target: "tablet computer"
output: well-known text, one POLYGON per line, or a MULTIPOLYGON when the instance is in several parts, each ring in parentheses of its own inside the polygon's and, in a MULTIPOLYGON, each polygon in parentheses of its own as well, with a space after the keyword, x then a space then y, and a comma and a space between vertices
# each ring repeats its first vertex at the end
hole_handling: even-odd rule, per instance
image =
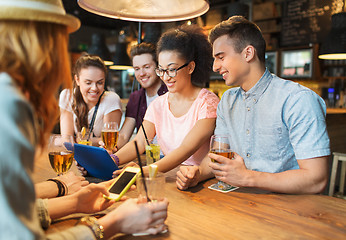
POLYGON ((80 144, 74 143, 74 157, 77 162, 88 171, 91 176, 105 180, 109 180, 112 179, 112 175, 114 171, 119 169, 118 167, 105 149, 103 148, 91 146, 80 144))

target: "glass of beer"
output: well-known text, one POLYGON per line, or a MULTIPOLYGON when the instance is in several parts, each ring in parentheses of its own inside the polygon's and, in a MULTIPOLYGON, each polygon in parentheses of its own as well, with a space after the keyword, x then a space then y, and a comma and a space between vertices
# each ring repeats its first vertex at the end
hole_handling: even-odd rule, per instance
MULTIPOLYGON (((223 156, 231 159, 234 157, 234 153, 231 150, 230 144, 229 137, 228 135, 214 135, 211 137, 210 144, 210 152, 215 154, 223 156)), ((211 159, 212 162, 216 162, 215 159, 211 159)))
POLYGON ((52 134, 50 137, 48 147, 48 151, 49 159, 51 166, 58 176, 63 174, 67 172, 71 167, 73 162, 74 154, 74 141, 72 136, 68 135, 52 134))
MULTIPOLYGON (((230 144, 230 140, 229 135, 212 135, 210 142, 210 153, 211 153, 219 155, 232 159, 234 158, 234 152, 232 152, 230 144)), ((216 185, 220 190, 229 188, 232 186, 222 181, 219 181, 216 185)), ((212 162, 218 162, 214 159, 211 159, 212 162)))
POLYGON ((118 128, 118 124, 115 122, 105 122, 103 127, 101 135, 102 135, 102 140, 106 149, 110 151, 111 151, 116 147, 118 139, 119 133, 118 128))

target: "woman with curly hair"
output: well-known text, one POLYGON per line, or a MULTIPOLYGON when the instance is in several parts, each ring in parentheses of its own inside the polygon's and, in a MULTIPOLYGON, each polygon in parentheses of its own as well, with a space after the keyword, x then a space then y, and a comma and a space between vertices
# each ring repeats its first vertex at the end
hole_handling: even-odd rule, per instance
MULTIPOLYGON (((212 63, 212 50, 207 38, 202 29, 194 25, 189 26, 185 25, 175 29, 169 30, 161 36, 157 46, 158 66, 156 70, 157 75, 161 77, 168 89, 168 92, 154 100, 149 106, 144 118, 143 125, 148 138, 152 139, 157 135, 158 142, 164 155, 162 159, 155 163, 158 167, 158 171, 162 172, 166 172, 180 165, 199 165, 209 150, 209 140, 214 131, 216 118, 216 110, 219 99, 215 94, 204 88, 205 84, 209 79, 212 63)), ((136 140, 140 151, 143 152, 145 148, 146 142, 142 127, 135 138, 116 153, 112 155, 116 162, 121 164, 129 162, 135 158, 134 144, 133 141, 136 140)), ((145 174, 148 170, 145 167, 145 174)))

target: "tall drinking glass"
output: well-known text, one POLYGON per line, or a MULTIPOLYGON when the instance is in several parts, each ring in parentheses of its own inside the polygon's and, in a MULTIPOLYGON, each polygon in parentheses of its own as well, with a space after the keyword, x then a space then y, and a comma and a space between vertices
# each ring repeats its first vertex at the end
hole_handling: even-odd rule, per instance
POLYGON ((74 141, 72 136, 68 135, 52 134, 50 137, 48 147, 48 151, 49 159, 51 166, 55 172, 59 175, 61 175, 67 172, 71 167, 73 162, 74 154, 74 141))
MULTIPOLYGON (((148 196, 150 201, 153 202, 161 201, 164 199, 165 195, 165 185, 166 181, 164 173, 158 172, 156 172, 153 176, 149 177, 144 177, 144 178, 140 175, 138 176, 136 180, 136 184, 137 190, 139 194, 138 198, 141 202, 142 201, 148 196), (143 182, 144 181, 145 181, 146 187, 145 189, 143 182)), ((134 233, 133 236, 142 236, 149 235, 149 233, 146 233, 140 232, 138 233, 134 233)), ((163 233, 167 232, 167 228, 160 232, 163 233)))
MULTIPOLYGON (((228 135, 214 135, 211 137, 210 144, 210 153, 212 153, 226 157, 230 159, 234 158, 234 152, 231 151, 230 140, 228 135)), ((232 187, 232 186, 224 182, 220 181, 215 186, 221 190, 227 189, 232 187)), ((212 162, 216 162, 215 159, 211 159, 212 162)))
POLYGON ((166 184, 165 176, 163 173, 159 172, 152 177, 144 177, 144 180, 141 175, 137 177, 136 182, 136 184, 137 190, 139 194, 139 198, 145 198, 146 194, 149 194, 148 195, 149 199, 152 201, 162 201, 165 195, 165 182, 166 184), (143 180, 145 181, 147 193, 146 192, 143 184, 143 180))
POLYGON ((119 135, 118 126, 119 125, 115 122, 105 122, 103 127, 101 135, 102 135, 102 141, 104 142, 105 146, 106 149, 111 151, 116 147, 119 135))
POLYGON ((148 141, 150 145, 146 144, 145 148, 146 152, 146 164, 147 166, 156 162, 160 160, 160 146, 156 143, 157 141, 152 140, 148 139, 148 141))

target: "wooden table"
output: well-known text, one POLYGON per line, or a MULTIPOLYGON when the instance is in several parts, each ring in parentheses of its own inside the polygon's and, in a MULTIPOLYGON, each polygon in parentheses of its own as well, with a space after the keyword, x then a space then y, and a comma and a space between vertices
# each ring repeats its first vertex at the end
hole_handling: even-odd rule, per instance
MULTIPOLYGON (((346 200, 322 195, 293 195, 269 193, 257 189, 243 188, 227 193, 222 193, 208 189, 209 185, 217 181, 212 179, 202 183, 188 191, 180 191, 176 188, 174 172, 169 172, 166 179, 165 194, 169 200, 168 217, 166 223, 169 229, 167 233, 154 236, 148 236, 136 237, 128 235, 117 235, 114 239, 120 240, 131 239, 168 239, 172 240, 219 239, 346 239, 346 200)), ((54 232, 76 224, 76 219, 68 219, 53 224, 47 232, 54 232)), ((41 162, 34 177, 36 181, 43 178, 39 173, 45 168, 41 162)), ((138 193, 134 191, 126 194, 131 197, 136 197, 138 193)))

